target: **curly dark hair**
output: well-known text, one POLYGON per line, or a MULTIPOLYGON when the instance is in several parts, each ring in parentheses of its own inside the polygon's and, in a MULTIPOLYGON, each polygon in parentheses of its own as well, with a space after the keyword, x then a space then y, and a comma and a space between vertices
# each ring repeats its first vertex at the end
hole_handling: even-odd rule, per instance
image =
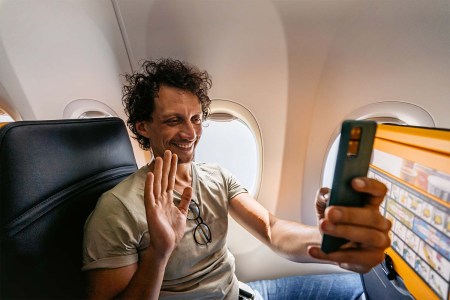
POLYGON ((127 125, 139 143, 142 149, 147 150, 150 148, 150 140, 144 136, 140 135, 136 129, 137 122, 144 121, 152 121, 152 115, 154 108, 154 101, 157 96, 161 86, 175 87, 192 93, 197 96, 201 104, 203 115, 203 120, 207 118, 211 101, 208 95, 208 90, 212 87, 212 82, 209 74, 205 71, 201 71, 196 67, 186 62, 178 60, 164 58, 156 61, 144 61, 142 65, 142 73, 136 72, 129 74, 125 74, 126 83, 123 88, 123 94, 122 101, 125 108, 125 112, 128 118, 127 125))

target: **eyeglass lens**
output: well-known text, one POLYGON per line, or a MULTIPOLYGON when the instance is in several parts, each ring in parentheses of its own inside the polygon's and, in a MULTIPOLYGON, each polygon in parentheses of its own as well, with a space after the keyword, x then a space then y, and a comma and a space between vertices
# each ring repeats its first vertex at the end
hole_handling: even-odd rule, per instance
POLYGON ((190 205, 189 203, 189 208, 187 216, 188 221, 189 220, 195 220, 199 218, 200 214, 200 209, 197 203, 193 200, 192 199, 190 205))
POLYGON ((209 226, 205 223, 204 222, 200 215, 200 208, 197 203, 193 200, 192 200, 189 206, 189 209, 187 217, 188 220, 195 220, 197 224, 193 231, 194 239, 198 244, 202 245, 206 245, 206 244, 211 242, 212 241, 211 232, 209 226))
POLYGON ((206 245, 206 244, 211 242, 212 241, 211 237, 211 233, 209 228, 207 224, 206 226, 206 223, 198 223, 195 229, 194 230, 194 238, 197 243, 201 245, 206 245))

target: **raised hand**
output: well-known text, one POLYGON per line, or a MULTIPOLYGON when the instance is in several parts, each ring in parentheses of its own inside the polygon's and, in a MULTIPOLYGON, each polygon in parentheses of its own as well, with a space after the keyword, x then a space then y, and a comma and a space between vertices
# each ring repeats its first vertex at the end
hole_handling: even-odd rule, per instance
POLYGON ((144 200, 150 238, 150 243, 149 247, 156 253, 158 253, 162 256, 169 256, 183 237, 186 225, 186 219, 189 205, 193 190, 189 187, 184 190, 178 208, 173 202, 173 194, 177 165, 177 156, 166 149, 164 154, 164 158, 158 157, 155 160, 153 172, 149 172, 146 177, 144 193, 144 200))
POLYGON ((370 194, 371 196, 367 205, 363 207, 353 207, 329 206, 322 214, 323 203, 326 199, 325 195, 327 190, 318 193, 318 200, 316 200, 317 212, 320 219, 319 224, 321 232, 331 235, 347 239, 352 242, 345 245, 339 250, 335 252, 327 254, 323 253, 319 247, 313 246, 309 247, 309 254, 314 258, 336 262, 343 268, 361 273, 365 273, 378 264, 384 259, 384 251, 390 244, 390 239, 388 233, 391 227, 391 222, 385 218, 380 214, 379 207, 382 202, 387 191, 386 187, 381 183, 373 179, 365 178, 360 178, 352 180, 352 186, 357 191, 364 192, 370 194))

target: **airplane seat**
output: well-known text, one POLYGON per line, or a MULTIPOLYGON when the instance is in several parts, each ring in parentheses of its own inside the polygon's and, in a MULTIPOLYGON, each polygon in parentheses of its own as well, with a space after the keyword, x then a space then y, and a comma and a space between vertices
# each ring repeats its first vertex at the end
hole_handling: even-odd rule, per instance
POLYGON ((0 214, 1 228, 0 251, 0 299, 22 298, 27 299, 84 299, 84 282, 81 270, 82 264, 82 247, 83 227, 87 217, 94 207, 99 196, 105 191, 111 188, 137 169, 132 148, 126 128, 122 120, 117 118, 29 121, 14 122, 0 128, 0 214))

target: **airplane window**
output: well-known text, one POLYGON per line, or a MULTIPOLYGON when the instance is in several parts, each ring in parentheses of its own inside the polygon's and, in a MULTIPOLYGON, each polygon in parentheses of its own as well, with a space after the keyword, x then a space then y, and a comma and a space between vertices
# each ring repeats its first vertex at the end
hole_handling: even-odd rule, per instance
POLYGON ((104 103, 97 100, 89 99, 79 99, 71 101, 64 109, 63 118, 66 119, 73 119, 96 118, 100 118, 117 116, 114 110, 104 103))
POLYGON ((7 112, 0 108, 0 123, 13 122, 14 122, 14 120, 7 112))
POLYGON ((99 111, 87 111, 83 113, 77 118, 81 119, 96 118, 98 118, 111 117, 112 115, 111 114, 99 111))
MULTIPOLYGON (((322 186, 330 187, 331 189, 334 172, 338 147, 340 139, 340 135, 339 133, 333 142, 331 146, 326 159, 324 171, 323 170, 322 186)), ((406 122, 396 118, 388 117, 374 117, 370 118, 366 118, 365 120, 370 120, 375 121, 378 123, 387 123, 401 125, 406 125, 406 122)))
MULTIPOLYGON (((383 102, 373 103, 362 107, 354 111, 345 118, 349 119, 372 120, 378 123, 388 123, 400 125, 412 125, 430 127, 435 127, 434 121, 430 114, 427 111, 420 107, 406 102, 392 101, 385 101, 383 102)), ((327 187, 331 187, 334 173, 337 152, 340 139, 340 133, 336 132, 336 137, 330 141, 329 149, 325 157, 324 167, 322 171, 322 186, 327 187)))
POLYGON ((250 194, 256 197, 259 191, 262 163, 261 164, 262 153, 260 140, 259 129, 254 118, 247 110, 237 103, 223 100, 213 100, 211 107, 211 113, 207 121, 205 121, 201 140, 196 150, 196 155, 195 160, 200 162, 217 163, 229 171, 246 187, 250 194), (223 110, 222 104, 226 104, 227 109, 223 110), (230 107, 234 108, 234 114, 230 107), (253 134, 256 130, 257 135, 253 134))
MULTIPOLYGON (((336 160, 340 138, 340 134, 339 133, 333 142, 329 151, 327 157, 325 164, 324 172, 323 173, 322 186, 330 187, 331 188, 334 172, 336 160)), ((386 117, 375 117, 371 118, 364 119, 369 120, 375 121, 378 123, 387 123, 401 125, 406 125, 406 122, 396 118, 386 117)))

